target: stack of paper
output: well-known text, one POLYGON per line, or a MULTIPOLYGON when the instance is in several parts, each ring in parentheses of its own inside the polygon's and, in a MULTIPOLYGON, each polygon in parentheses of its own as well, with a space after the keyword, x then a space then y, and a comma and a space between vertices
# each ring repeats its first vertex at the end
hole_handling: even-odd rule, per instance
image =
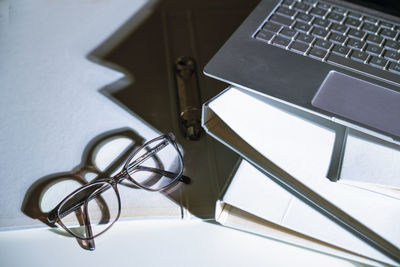
POLYGON ((397 226, 400 222, 400 195, 396 190, 381 186, 372 185, 374 176, 379 176, 377 169, 391 169, 396 173, 392 158, 394 153, 399 159, 400 149, 393 145, 350 131, 342 166, 342 172, 347 178, 335 183, 326 178, 332 163, 334 149, 337 135, 343 132, 343 127, 328 121, 257 95, 230 88, 212 100, 204 106, 203 123, 209 133, 245 157, 252 165, 245 162, 240 164, 218 205, 217 218, 221 223, 255 232, 340 256, 359 260, 365 263, 376 263, 396 264, 392 255, 388 257, 379 247, 371 245, 375 240, 386 242, 394 249, 395 258, 400 246, 400 230, 397 226), (372 146, 375 157, 388 157, 388 161, 382 160, 364 163, 365 168, 362 172, 369 177, 369 183, 348 183, 348 176, 360 168, 354 158, 354 151, 363 154, 366 161, 374 158, 368 152, 372 146), (269 223, 269 227, 249 227, 247 223, 254 224, 254 220, 242 219, 253 215, 264 224, 269 223), (343 227, 343 222, 356 226, 351 233, 347 227, 343 227), (372 238, 368 243, 359 238, 364 234, 372 238), (265 230, 273 227, 275 231, 265 230), (365 141, 368 145, 359 145, 365 141))

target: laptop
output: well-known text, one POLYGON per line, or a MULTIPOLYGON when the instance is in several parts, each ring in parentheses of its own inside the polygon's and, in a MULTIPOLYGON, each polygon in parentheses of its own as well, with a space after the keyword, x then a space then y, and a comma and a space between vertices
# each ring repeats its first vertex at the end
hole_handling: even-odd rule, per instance
POLYGON ((386 0, 352 0, 348 1, 310 0, 263 0, 203 69, 205 74, 228 83, 260 94, 332 120, 339 123, 395 143, 400 143, 400 1, 386 0))

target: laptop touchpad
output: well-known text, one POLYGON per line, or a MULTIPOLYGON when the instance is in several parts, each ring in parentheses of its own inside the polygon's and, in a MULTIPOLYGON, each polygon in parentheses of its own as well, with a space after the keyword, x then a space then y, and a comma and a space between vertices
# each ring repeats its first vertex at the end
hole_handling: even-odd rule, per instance
POLYGON ((312 105, 321 109, 343 117, 369 126, 378 129, 396 136, 400 136, 400 93, 390 89, 334 71, 330 71, 312 101, 312 105))

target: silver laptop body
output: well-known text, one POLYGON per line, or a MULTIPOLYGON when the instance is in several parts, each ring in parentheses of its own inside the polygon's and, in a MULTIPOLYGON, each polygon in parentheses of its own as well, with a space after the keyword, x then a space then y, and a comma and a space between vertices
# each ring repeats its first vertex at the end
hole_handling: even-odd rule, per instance
POLYGON ((400 20, 399 16, 400 8, 398 1, 370 1, 354 0, 350 1, 282 0, 263 0, 203 69, 205 74, 236 86, 262 94, 277 100, 395 143, 400 143, 400 20))

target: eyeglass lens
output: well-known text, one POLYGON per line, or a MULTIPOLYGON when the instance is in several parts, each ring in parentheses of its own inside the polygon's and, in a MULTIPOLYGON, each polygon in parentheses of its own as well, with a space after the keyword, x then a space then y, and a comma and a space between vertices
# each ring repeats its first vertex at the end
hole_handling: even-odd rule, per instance
POLYGON ((98 235, 107 230, 118 217, 118 213, 120 208, 117 193, 111 185, 107 182, 100 182, 98 183, 90 184, 84 187, 62 203, 59 209, 59 217, 62 224, 67 228, 70 233, 79 238, 90 238, 98 235), (88 223, 90 220, 90 229, 88 229, 88 223))
POLYGON ((156 140, 149 143, 137 152, 133 158, 126 164, 129 177, 144 188, 157 191, 169 186, 176 181, 176 177, 181 173, 183 168, 179 153, 173 142, 168 142, 167 146, 162 146, 163 140, 156 140), (145 154, 160 146, 164 147, 152 156, 148 157, 137 166, 134 165, 135 162, 140 160, 145 154))

